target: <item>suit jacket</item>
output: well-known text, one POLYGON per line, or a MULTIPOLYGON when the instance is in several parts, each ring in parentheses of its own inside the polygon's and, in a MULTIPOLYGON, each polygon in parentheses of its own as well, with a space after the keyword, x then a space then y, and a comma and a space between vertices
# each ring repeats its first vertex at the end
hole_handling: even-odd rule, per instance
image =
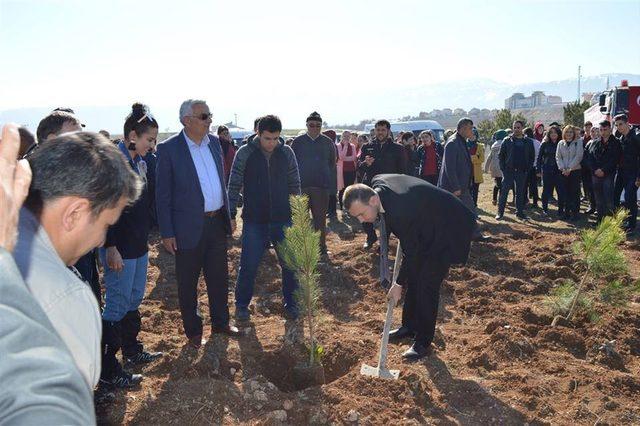
MULTIPOLYGON (((159 228, 162 238, 176 237, 178 249, 192 249, 197 245, 201 237, 204 224, 204 199, 195 167, 183 131, 160 143, 157 148, 156 189, 156 204, 159 228)), ((215 162, 223 194, 225 222, 229 235, 231 230, 228 196, 224 177, 225 173, 221 146, 217 137, 209 134, 209 146, 215 162)))
POLYGON ((385 214, 386 228, 399 238, 404 252, 403 262, 397 281, 400 285, 405 285, 409 279, 415 279, 420 267, 427 259, 440 261, 445 264, 465 264, 468 258, 472 236, 476 225, 475 215, 453 194, 412 176, 392 174, 382 174, 373 178, 372 187, 379 194, 385 214))
POLYGON ((473 167, 467 147, 465 139, 456 132, 449 138, 444 147, 444 153, 439 177, 438 186, 452 193, 459 190, 463 192, 468 192, 473 182, 473 167))

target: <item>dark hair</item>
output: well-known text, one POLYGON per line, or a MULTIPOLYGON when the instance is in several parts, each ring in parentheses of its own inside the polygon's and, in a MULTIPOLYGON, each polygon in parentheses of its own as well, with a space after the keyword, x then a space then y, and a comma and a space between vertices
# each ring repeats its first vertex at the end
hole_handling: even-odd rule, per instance
POLYGON ((139 197, 142 187, 142 181, 133 171, 118 148, 103 136, 92 132, 78 132, 60 136, 42 143, 27 156, 32 172, 32 180, 25 205, 36 215, 40 214, 47 202, 66 196, 76 196, 86 199, 90 202, 92 213, 96 217, 104 210, 115 206, 124 197, 131 204, 139 197))
POLYGON ((60 111, 65 112, 72 114, 75 114, 74 110, 72 108, 66 107, 58 107, 54 109, 53 108, 52 112, 60 111))
POLYGON ((224 125, 219 125, 217 129, 216 134, 219 135, 223 132, 225 131, 229 131, 228 127, 224 125))
POLYGON ((281 120, 277 116, 273 115, 266 115, 260 119, 258 126, 258 135, 265 131, 273 133, 277 132, 281 132, 282 126, 281 120))
POLYGON ((254 128, 253 126, 254 131, 257 131, 259 124, 259 123, 262 118, 263 117, 257 117, 254 121, 254 128))
POLYGON ((584 122, 584 126, 593 126, 592 122, 587 120, 587 121, 584 122))
POLYGON ((364 184, 358 183, 347 187, 344 192, 342 201, 345 209, 349 210, 353 202, 358 201, 363 204, 368 203, 371 197, 375 195, 376 193, 372 188, 364 184))
POLYGON ((551 141, 551 137, 550 139, 549 134, 552 130, 556 133, 557 137, 556 142, 559 142, 562 138, 562 133, 561 129, 557 126, 555 125, 551 125, 547 130, 543 139, 543 141, 551 141))
POLYGON ((462 118, 458 121, 456 129, 458 131, 463 127, 469 125, 473 126, 474 123, 473 122, 470 118, 466 117, 462 118))
POLYGON ((628 123, 628 118, 626 114, 619 114, 614 117, 614 122, 617 121, 622 121, 626 123, 628 123))
POLYGON ((20 146, 18 154, 18 158, 21 158, 37 144, 34 136, 28 129, 21 125, 18 129, 20 140, 20 146))
POLYGON ((603 120, 599 122, 599 127, 611 127, 611 123, 607 120, 603 120))
POLYGON ((36 131, 37 138, 40 143, 44 142, 49 135, 54 134, 56 137, 66 122, 71 122, 74 124, 80 124, 80 123, 76 116, 66 111, 55 110, 41 120, 36 131))
POLYGON ((111 135, 110 134, 107 130, 99 130, 98 133, 104 136, 108 139, 110 139, 111 135))
POLYGON ((513 121, 513 125, 518 124, 519 124, 524 127, 524 121, 520 119, 517 119, 513 121))
POLYGON ((416 136, 410 131, 403 133, 401 137, 401 141, 404 142, 408 141, 411 138, 416 136))
POLYGON ((390 129, 390 123, 388 120, 382 119, 377 121, 376 122, 374 126, 374 127, 383 126, 387 128, 388 129, 390 129))
POLYGON ((528 127, 527 127, 523 129, 523 133, 528 137, 530 138, 534 138, 534 133, 532 128, 528 127))
POLYGON ((126 118, 124 125, 124 139, 128 141, 130 132, 133 131, 139 136, 147 132, 151 127, 156 129, 159 127, 157 122, 150 112, 148 107, 141 103, 134 103, 132 106, 132 111, 126 118))

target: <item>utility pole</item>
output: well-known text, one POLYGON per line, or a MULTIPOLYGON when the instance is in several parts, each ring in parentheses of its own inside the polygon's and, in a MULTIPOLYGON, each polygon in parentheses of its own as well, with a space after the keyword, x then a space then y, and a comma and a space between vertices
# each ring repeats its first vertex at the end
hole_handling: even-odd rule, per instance
POLYGON ((237 126, 237 113, 234 113, 235 123, 236 128, 237 126))
POLYGON ((606 90, 610 89, 609 88, 610 83, 609 78, 609 76, 607 76, 606 83, 606 90))
POLYGON ((578 89, 577 96, 577 102, 580 103, 581 91, 581 86, 580 88, 581 82, 581 67, 579 64, 578 69, 578 80, 577 91, 578 89))

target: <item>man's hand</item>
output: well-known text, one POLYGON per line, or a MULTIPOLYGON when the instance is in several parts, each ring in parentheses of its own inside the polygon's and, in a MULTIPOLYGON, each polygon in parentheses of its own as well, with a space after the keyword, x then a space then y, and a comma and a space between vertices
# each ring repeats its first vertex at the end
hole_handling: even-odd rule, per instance
POLYGON ((17 227, 20 209, 28 193, 32 175, 29 164, 25 159, 17 163, 17 158, 20 145, 20 137, 16 124, 6 124, 2 130, 2 138, 0 142, 0 247, 10 251, 14 248, 17 238, 17 227))
POLYGON ((604 177, 604 173, 602 169, 598 169, 596 170, 595 170, 594 174, 598 177, 604 177))
POLYGON ((397 305, 401 298, 402 294, 402 287, 396 283, 394 283, 389 290, 387 296, 388 299, 393 301, 394 306, 397 305))
POLYGON ((106 248, 106 263, 110 269, 116 272, 122 272, 124 265, 121 255, 115 246, 106 248))
POLYGON ((365 155, 365 160, 364 160, 367 165, 367 166, 371 166, 375 160, 372 156, 367 155, 366 157, 365 155))
POLYGON ((162 239, 162 242, 164 247, 170 254, 175 255, 175 254, 177 250, 177 245, 175 237, 169 237, 171 238, 166 238, 162 239))
POLYGON ((462 193, 461 190, 456 190, 458 191, 454 191, 453 194, 454 195, 458 197, 460 197, 461 193, 462 193))

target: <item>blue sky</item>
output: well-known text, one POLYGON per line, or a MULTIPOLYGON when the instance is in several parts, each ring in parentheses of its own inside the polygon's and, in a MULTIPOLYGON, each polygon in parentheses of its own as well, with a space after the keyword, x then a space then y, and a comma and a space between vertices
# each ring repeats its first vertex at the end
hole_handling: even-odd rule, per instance
MULTIPOLYGON (((233 111, 243 111, 242 124, 248 124, 256 114, 276 109, 298 117, 319 106, 317 99, 336 99, 336 110, 343 110, 351 95, 396 87, 409 87, 455 80, 489 79, 512 84, 573 78, 580 63, 585 76, 613 72, 640 73, 640 1, 516 1, 320 0, 220 1, 188 0, 176 1, 0 0, 0 51, 4 57, 0 69, 0 110, 27 107, 52 107, 60 105, 128 105, 139 99, 153 107, 178 105, 186 97, 204 98, 229 121, 233 111), (624 40, 635 42, 625 49, 614 45, 624 40)), ((321 106, 331 108, 324 100, 321 106)))

